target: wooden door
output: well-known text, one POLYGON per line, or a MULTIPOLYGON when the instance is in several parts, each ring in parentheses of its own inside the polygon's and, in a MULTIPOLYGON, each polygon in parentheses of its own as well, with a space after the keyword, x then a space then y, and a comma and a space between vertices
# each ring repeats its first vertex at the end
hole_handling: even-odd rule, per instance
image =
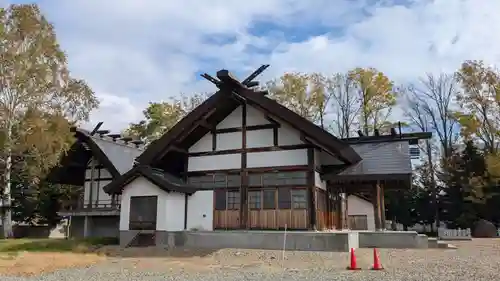
POLYGON ((216 190, 214 193, 214 218, 213 223, 214 225, 214 229, 240 229, 240 190, 216 190))

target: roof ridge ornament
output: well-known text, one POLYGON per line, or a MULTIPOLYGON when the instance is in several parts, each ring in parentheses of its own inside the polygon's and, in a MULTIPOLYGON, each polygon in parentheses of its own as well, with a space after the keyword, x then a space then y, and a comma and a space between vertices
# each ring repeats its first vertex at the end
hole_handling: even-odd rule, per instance
POLYGON ((268 91, 256 91, 252 88, 259 86, 259 82, 253 80, 258 76, 271 65, 267 64, 263 65, 257 69, 241 82, 231 73, 225 69, 218 70, 216 74, 216 78, 206 73, 199 75, 212 83, 222 90, 229 90, 235 92, 241 89, 250 89, 257 93, 262 93, 260 94, 266 95, 268 91))
POLYGON ((146 146, 144 141, 130 137, 124 136, 119 133, 111 133, 111 130, 100 129, 103 124, 102 120, 95 126, 93 130, 89 132, 79 128, 72 128, 72 132, 78 130, 86 134, 90 137, 95 139, 99 139, 125 146, 142 150, 146 146))

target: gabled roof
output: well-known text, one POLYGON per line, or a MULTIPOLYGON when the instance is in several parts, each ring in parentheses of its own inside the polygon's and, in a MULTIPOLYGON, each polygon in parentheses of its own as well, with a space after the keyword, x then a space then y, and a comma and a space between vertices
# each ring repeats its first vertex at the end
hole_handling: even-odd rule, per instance
POLYGON ((76 140, 67 153, 62 158, 58 165, 51 170, 47 178, 50 182, 63 184, 82 185, 85 179, 85 170, 90 159, 93 157, 108 170, 112 177, 116 178, 132 168, 136 157, 142 153, 142 149, 120 143, 107 138, 93 135, 86 130, 79 128, 73 128, 76 140))
POLYGON ((181 193, 192 194, 198 190, 198 188, 188 185, 181 180, 169 174, 159 170, 152 168, 148 166, 141 165, 133 168, 110 183, 103 188, 104 191, 109 194, 121 194, 126 185, 134 180, 139 177, 144 177, 159 188, 167 192, 177 192, 181 193))
MULTIPOLYGON (((176 144, 181 137, 191 133, 199 127, 203 127, 203 118, 211 118, 211 116, 216 116, 210 120, 216 123, 221 121, 240 105, 236 96, 232 91, 224 90, 219 90, 199 106, 181 120, 170 130, 160 138, 149 145, 142 155, 135 160, 142 165, 154 165, 155 162, 163 157, 167 150, 176 144)), ((330 153, 335 155, 345 162, 351 164, 359 162, 361 158, 348 144, 342 141, 323 129, 273 100, 265 96, 261 93, 248 89, 240 89, 237 94, 245 99, 248 104, 285 123, 299 131, 323 149, 330 153)), ((211 130, 207 128, 200 133, 196 136, 200 138, 211 130)))
POLYGON ((341 182, 345 180, 361 180, 367 178, 374 180, 387 180, 398 179, 407 181, 411 180, 412 171, 411 160, 408 151, 401 151, 408 146, 403 147, 401 143, 395 142, 377 142, 375 143, 360 143, 351 145, 361 156, 363 160, 353 165, 344 168, 342 171, 330 173, 322 176, 322 179, 341 182))

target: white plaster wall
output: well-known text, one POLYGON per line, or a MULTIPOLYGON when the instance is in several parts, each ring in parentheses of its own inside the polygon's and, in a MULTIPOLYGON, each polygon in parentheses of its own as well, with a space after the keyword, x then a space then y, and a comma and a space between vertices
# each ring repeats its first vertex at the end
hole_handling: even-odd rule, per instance
POLYGON ((369 202, 354 195, 350 195, 349 197, 348 195, 348 215, 366 215, 367 217, 367 222, 368 230, 375 230, 375 226, 374 213, 373 205, 369 202))
POLYGON ((307 149, 300 149, 296 150, 285 150, 281 151, 259 152, 247 153, 247 167, 250 168, 261 167, 284 166, 307 165, 307 149))
POLYGON ((236 132, 232 133, 227 133, 217 134, 216 137, 216 149, 217 151, 221 150, 225 150, 238 149, 242 148, 242 133, 240 132, 236 132))
POLYGON ((171 231, 180 231, 184 230, 185 201, 185 194, 179 193, 171 192, 167 194, 166 199, 165 210, 162 214, 165 220, 166 230, 171 231))
POLYGON ((318 151, 319 153, 319 163, 321 163, 321 165, 339 165, 344 163, 337 158, 331 155, 326 152, 322 151, 318 151))
POLYGON ((248 131, 246 132, 247 136, 247 142, 246 144, 248 148, 251 148, 270 147, 274 146, 274 142, 273 129, 264 129, 266 130, 262 130, 248 131))
MULTIPOLYGON (((139 177, 128 184, 124 189, 122 194, 120 214, 120 219, 119 230, 129 230, 130 201, 130 198, 134 196, 157 196, 157 221, 156 230, 168 230, 166 215, 166 206, 168 193, 160 189, 143 177, 139 177)), ((175 216, 183 219, 184 210, 181 212, 177 212, 175 216)))
POLYGON ((242 108, 243 107, 239 106, 222 121, 216 126, 216 130, 217 129, 240 127, 242 126, 242 108))
POLYGON ((281 127, 278 130, 278 145, 292 145, 303 144, 303 143, 300 138, 300 132, 282 123, 280 123, 281 127))
POLYGON ((188 152, 192 153, 201 152, 212 151, 212 135, 213 134, 209 133, 205 135, 193 145, 189 148, 188 152))
POLYGON ((323 190, 326 190, 326 181, 322 180, 319 173, 315 171, 315 186, 323 190))
POLYGON ((241 167, 241 154, 229 154, 225 155, 219 155, 203 156, 189 157, 188 162, 188 171, 202 171, 206 170, 229 169, 236 169, 241 167))
MULTIPOLYGON (((102 179, 108 179, 112 177, 108 170, 104 168, 100 169, 94 169, 94 180, 96 180, 92 186, 90 181, 92 178, 92 170, 88 168, 85 172, 85 177, 86 181, 84 183, 84 204, 100 202, 104 202, 108 203, 111 199, 111 195, 104 192, 103 187, 109 183, 110 183, 110 180, 101 181, 97 182, 97 180, 102 179), (90 198, 90 191, 92 187, 92 198, 90 198)), ((93 165, 99 165, 99 161, 92 159, 87 166, 89 168, 93 165)))
POLYGON ((103 187, 112 182, 110 181, 112 180, 106 180, 104 181, 100 181, 99 184, 99 193, 98 202, 102 202, 107 204, 111 203, 112 197, 112 196, 104 191, 103 187))
POLYGON ((214 199, 212 190, 204 190, 202 191, 197 191, 192 195, 188 197, 187 229, 189 230, 194 228, 198 230, 202 230, 213 231, 213 215, 214 199))
MULTIPOLYGON (((252 131, 247 131, 247 147, 251 148, 260 147, 269 147, 273 146, 273 129, 264 129, 266 130, 252 131)), ((300 138, 300 133, 296 130, 282 122, 279 122, 281 126, 278 130, 278 145, 290 145, 303 144, 300 138)), ((241 132, 237 132, 233 133, 217 134, 217 150, 237 149, 241 148, 241 132)), ((218 129, 242 127, 242 108, 241 105, 215 127, 218 129)), ((264 113, 254 107, 248 106, 247 109, 247 126, 263 125, 271 123, 266 119, 264 113)), ((192 146, 188 149, 190 153, 212 151, 212 134, 208 133, 192 146)))
POLYGON ((271 123, 266 119, 264 114, 262 112, 255 108, 250 106, 247 106, 246 122, 247 126, 251 126, 269 124, 271 123))

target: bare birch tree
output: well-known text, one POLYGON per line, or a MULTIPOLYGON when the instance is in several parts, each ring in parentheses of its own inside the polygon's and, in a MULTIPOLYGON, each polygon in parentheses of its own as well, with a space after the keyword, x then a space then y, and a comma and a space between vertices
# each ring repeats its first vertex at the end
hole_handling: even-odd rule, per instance
POLYGON ((68 74, 66 58, 58 43, 52 26, 42 14, 36 4, 26 5, 16 5, 12 4, 6 9, 0 9, 0 77, 0 107, 1 157, 3 165, 2 192, 2 219, 5 238, 13 237, 11 215, 11 173, 14 156, 36 161, 35 168, 45 168, 55 161, 59 154, 60 150, 66 146, 70 123, 87 119, 91 109, 97 107, 98 102, 94 94, 84 81, 74 79, 68 74), (48 133, 57 128, 58 133, 54 134, 48 133))
POLYGON ((430 179, 432 195, 435 211, 435 215, 437 226, 439 226, 438 193, 439 193, 436 181, 436 173, 437 169, 435 161, 433 159, 433 154, 441 154, 442 164, 446 166, 447 160, 451 155, 453 144, 457 141, 456 131, 458 124, 453 116, 452 105, 458 93, 458 88, 457 83, 453 75, 442 74, 435 76, 431 74, 427 74, 425 78, 420 79, 419 83, 410 85, 406 96, 408 100, 408 110, 406 110, 406 115, 409 119, 410 123, 424 132, 431 131, 436 135, 439 145, 437 149, 431 140, 427 140, 425 144, 421 149, 426 155, 429 174, 428 177, 430 179))
POLYGON ((327 92, 329 92, 331 110, 334 116, 330 130, 334 131, 339 138, 346 138, 350 137, 355 129, 356 123, 359 118, 361 107, 360 99, 357 95, 354 81, 347 75, 338 72, 328 79, 326 84, 327 92))

